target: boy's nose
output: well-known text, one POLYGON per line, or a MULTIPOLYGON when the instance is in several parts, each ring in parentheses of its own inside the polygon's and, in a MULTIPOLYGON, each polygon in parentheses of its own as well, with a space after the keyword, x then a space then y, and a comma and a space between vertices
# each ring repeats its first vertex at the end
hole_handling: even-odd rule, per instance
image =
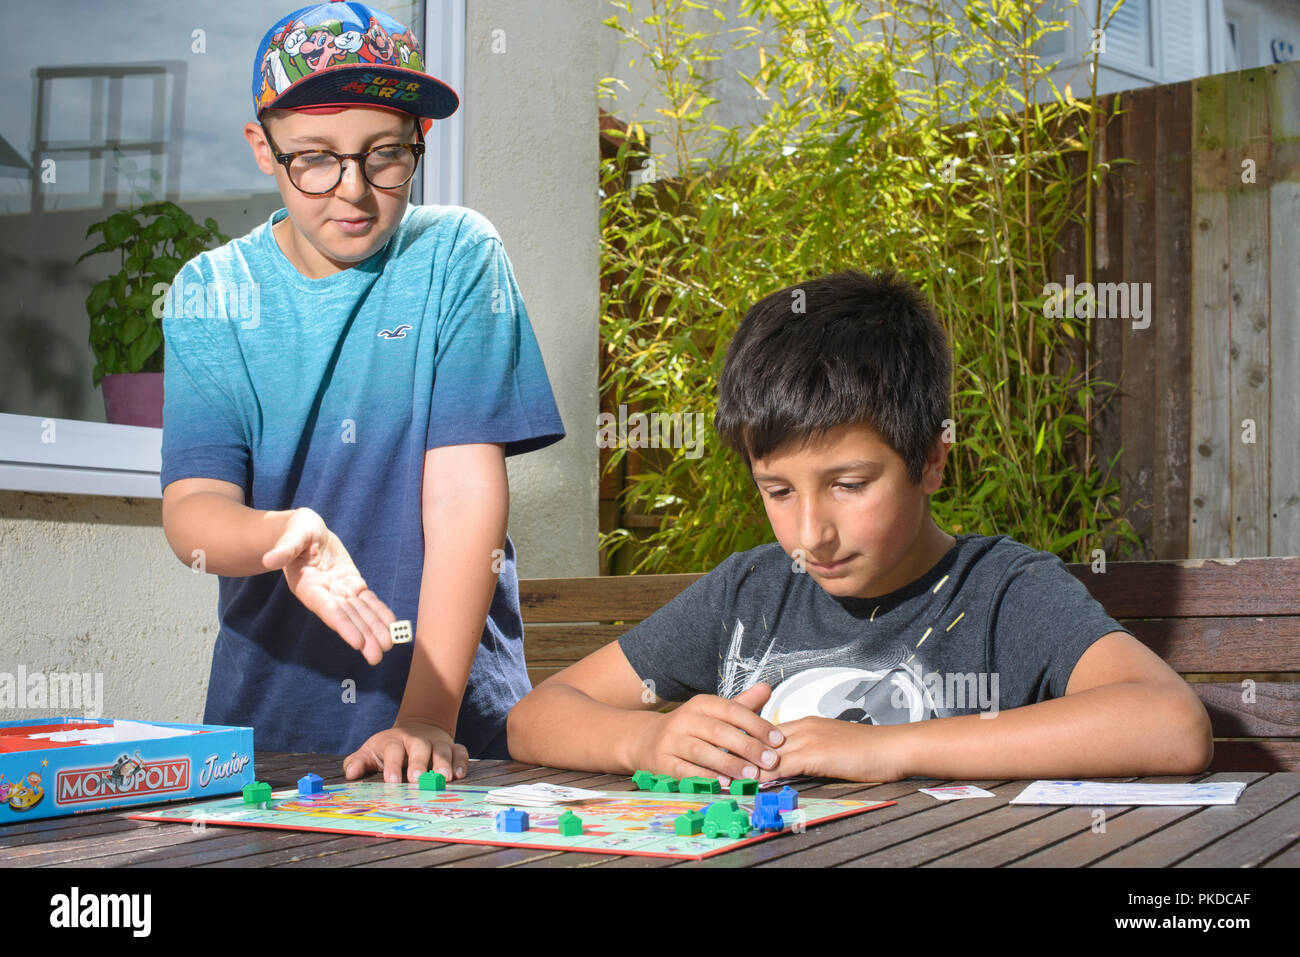
POLYGON ((336 193, 343 198, 359 197, 364 195, 369 190, 369 185, 365 179, 358 161, 351 158, 343 160, 343 173, 342 178, 336 189, 336 193))
POLYGON ((799 534, 803 547, 811 553, 819 552, 835 538, 835 528, 829 511, 816 499, 806 499, 802 504, 800 512, 799 534))

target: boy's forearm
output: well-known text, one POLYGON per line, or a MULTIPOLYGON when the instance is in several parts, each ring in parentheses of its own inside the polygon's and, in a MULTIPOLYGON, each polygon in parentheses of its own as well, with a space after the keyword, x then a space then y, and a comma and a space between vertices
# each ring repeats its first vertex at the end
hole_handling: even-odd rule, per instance
POLYGON ((508 737, 511 756, 521 762, 579 770, 612 773, 630 773, 638 769, 637 745, 664 716, 660 712, 628 710, 607 705, 568 685, 552 683, 540 686, 527 696, 511 711, 508 721, 508 737))
POLYGON ((484 630, 498 578, 496 550, 504 546, 508 508, 507 499, 489 493, 473 499, 440 503, 426 517, 425 553, 412 662, 398 716, 428 719, 454 737, 458 715, 474 659, 484 630))
POLYGON ((181 561, 210 573, 232 577, 241 577, 267 573, 261 557, 273 548, 287 526, 293 510, 267 511, 250 508, 214 492, 194 492, 171 504, 163 513, 164 533, 173 551, 181 561))
POLYGON ((951 779, 1098 777, 1202 772, 1212 756, 1212 736, 1205 712, 1189 689, 1136 683, 1117 683, 987 716, 965 715, 891 727, 902 777, 923 776, 951 779))

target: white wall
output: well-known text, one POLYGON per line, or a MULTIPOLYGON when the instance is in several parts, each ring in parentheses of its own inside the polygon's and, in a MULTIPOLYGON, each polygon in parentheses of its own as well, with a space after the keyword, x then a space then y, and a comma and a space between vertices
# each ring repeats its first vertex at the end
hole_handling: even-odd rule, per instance
MULTIPOLYGON (((1275 62, 1270 43, 1279 38, 1300 53, 1300 4, 1293 0, 1149 0, 1152 17, 1152 63, 1146 67, 1124 62, 1110 50, 1102 55, 1098 75, 1098 94, 1154 85, 1176 83, 1206 75, 1261 66, 1275 62), (1238 26, 1237 48, 1233 50, 1226 25, 1230 19, 1238 26)), ((1087 91, 1089 72, 1082 58, 1089 44, 1095 0, 1084 0, 1068 15, 1074 20, 1060 65, 1050 76, 1059 89, 1069 82, 1076 96, 1082 97, 1087 91)), ((1039 96, 1050 95, 1044 89, 1039 96)))
POLYGON ((602 6, 589 0, 472 0, 468 5, 467 76, 462 105, 465 112, 465 204, 487 215, 500 232, 535 329, 568 436, 548 449, 508 459, 511 493, 510 531, 518 550, 521 578, 598 575, 598 450, 596 445, 599 266, 597 47, 602 6))
POLYGON ((1300 4, 1293 0, 1223 0, 1225 16, 1237 26, 1237 44, 1238 62, 1228 66, 1248 69, 1277 62, 1280 56, 1293 60, 1300 55, 1300 4), (1274 41, 1279 41, 1279 49, 1274 49, 1274 41))

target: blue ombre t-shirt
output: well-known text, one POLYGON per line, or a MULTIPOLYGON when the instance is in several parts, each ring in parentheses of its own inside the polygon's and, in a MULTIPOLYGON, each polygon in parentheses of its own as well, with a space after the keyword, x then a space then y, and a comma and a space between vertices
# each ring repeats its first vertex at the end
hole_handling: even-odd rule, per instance
MULTIPOLYGON (((270 229, 285 209, 247 235, 187 262, 173 283, 164 308, 165 392, 161 485, 189 477, 220 479, 243 487, 247 506, 264 511, 311 507, 343 542, 370 588, 401 618, 416 623, 423 566, 422 475, 426 449, 457 444, 504 443, 507 456, 548 446, 564 435, 542 359, 509 261, 495 227, 479 213, 462 207, 410 206, 385 247, 354 267, 317 280, 303 276, 283 255, 270 229)), ((281 571, 240 578, 220 577, 219 618, 205 713, 206 723, 253 726, 259 749, 347 754, 370 736, 393 725, 405 686, 413 645, 397 645, 373 668, 291 594, 281 571)), ((461 707, 456 738, 473 756, 505 757, 505 720, 511 706, 531 688, 524 665, 514 547, 507 538, 497 587, 461 707)))

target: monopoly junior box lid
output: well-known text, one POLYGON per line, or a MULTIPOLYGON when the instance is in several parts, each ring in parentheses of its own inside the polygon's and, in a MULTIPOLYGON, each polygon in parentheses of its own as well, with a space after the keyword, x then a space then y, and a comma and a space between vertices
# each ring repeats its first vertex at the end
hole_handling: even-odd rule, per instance
POLYGON ((101 809, 232 793, 253 781, 253 729, 211 725, 197 725, 102 718, 55 717, 0 723, 0 824, 101 809))

